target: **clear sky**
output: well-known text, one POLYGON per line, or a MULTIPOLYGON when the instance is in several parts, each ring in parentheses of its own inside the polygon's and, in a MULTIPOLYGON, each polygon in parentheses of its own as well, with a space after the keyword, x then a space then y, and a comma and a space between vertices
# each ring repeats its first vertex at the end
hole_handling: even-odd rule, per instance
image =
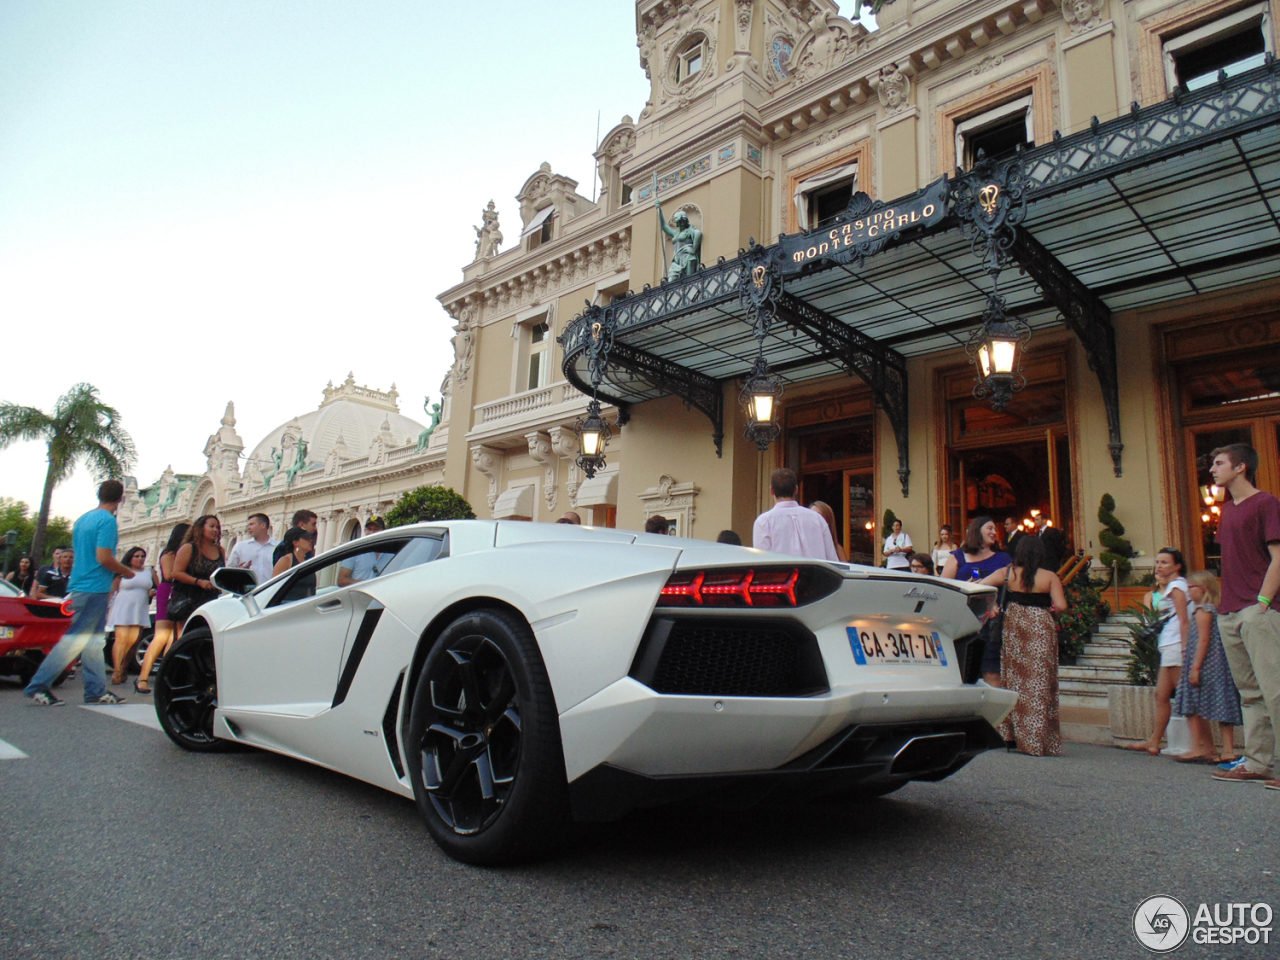
MULTIPOLYGON (((176 472, 204 472, 203 446, 230 400, 236 401, 237 429, 249 450, 272 428, 319 405, 324 384, 353 372, 357 383, 400 391, 402 412, 421 421, 423 396, 435 398, 451 359, 450 322, 434 296, 456 283, 472 256, 481 207, 494 198, 508 245, 520 234, 515 193, 544 159, 591 197, 596 134, 641 111, 649 92, 635 46, 634 5, 627 0, 449 3, 438 0, 79 0, 3 0, 0 17, 0 399, 47 409, 75 382, 89 381, 119 410, 140 451, 133 473, 146 486, 171 464, 176 472)), ((22 443, 0 453, 0 493, 38 506, 45 468, 42 446, 22 443)), ((74 517, 95 504, 93 478, 83 469, 54 493, 53 513, 74 517)))

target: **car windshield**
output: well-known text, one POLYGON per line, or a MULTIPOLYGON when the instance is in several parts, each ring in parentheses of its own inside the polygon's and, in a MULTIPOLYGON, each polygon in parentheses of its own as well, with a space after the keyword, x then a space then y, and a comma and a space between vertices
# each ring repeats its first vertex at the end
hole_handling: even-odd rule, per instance
POLYGON ((20 596, 21 592, 17 587, 7 581, 0 579, 0 596, 20 596))

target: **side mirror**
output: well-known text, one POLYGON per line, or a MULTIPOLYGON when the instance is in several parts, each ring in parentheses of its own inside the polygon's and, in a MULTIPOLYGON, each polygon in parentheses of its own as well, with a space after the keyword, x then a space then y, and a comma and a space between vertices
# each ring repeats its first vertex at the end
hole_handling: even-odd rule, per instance
POLYGON ((240 596, 247 594, 257 586, 257 580, 256 575, 252 570, 232 567, 221 567, 212 574, 211 581, 216 588, 222 592, 240 596))

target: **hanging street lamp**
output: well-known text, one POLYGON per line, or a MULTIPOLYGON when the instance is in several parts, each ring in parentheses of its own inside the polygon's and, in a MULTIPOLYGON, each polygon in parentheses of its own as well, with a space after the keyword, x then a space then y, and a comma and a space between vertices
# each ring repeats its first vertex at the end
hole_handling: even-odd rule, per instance
POLYGON ((756 443, 759 450, 765 451, 780 434, 781 428, 778 417, 780 399, 783 393, 783 385, 778 377, 769 373, 767 362, 761 354, 756 360, 741 392, 740 399, 746 413, 745 439, 756 443))
POLYGON ((588 304, 587 316, 591 318, 591 340, 587 348, 587 360, 592 386, 592 397, 588 404, 585 417, 578 419, 573 425, 579 441, 579 455, 575 462, 589 480, 606 465, 606 448, 612 433, 609 423, 603 415, 598 397, 598 389, 603 379, 613 341, 613 326, 610 318, 600 306, 588 304))
POLYGON ((1004 298, 994 291, 990 296, 979 327, 975 330, 966 345, 966 352, 978 368, 977 383, 973 392, 977 398, 991 397, 991 407, 999 412, 1006 409, 1014 394, 1027 384, 1022 372, 1022 356, 1025 345, 1031 337, 1030 327, 1020 317, 1007 315, 1004 310, 1004 298))
POLYGON ((579 439, 579 455, 576 460, 577 467, 581 468, 589 480, 606 465, 605 450, 612 433, 609 423, 602 414, 598 400, 594 396, 588 403, 586 417, 575 422, 575 430, 579 439))
POLYGON ((784 391, 782 379, 771 372, 765 354, 765 341, 777 316, 777 299, 782 293, 782 278, 771 268, 768 251, 756 244, 753 238, 750 249, 741 253, 744 268, 739 293, 745 317, 757 342, 757 355, 740 393, 740 402, 745 412, 744 438, 755 443, 761 452, 765 452, 781 433, 779 401, 784 391))

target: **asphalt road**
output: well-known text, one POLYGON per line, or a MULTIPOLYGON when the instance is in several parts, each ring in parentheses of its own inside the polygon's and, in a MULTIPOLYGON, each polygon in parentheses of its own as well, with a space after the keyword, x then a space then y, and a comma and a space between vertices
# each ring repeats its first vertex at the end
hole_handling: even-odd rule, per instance
MULTIPOLYGON (((433 847, 410 802, 330 772, 268 753, 189 755, 169 743, 137 696, 124 708, 81 708, 78 679, 62 689, 69 706, 38 709, 0 681, 0 739, 27 757, 0 760, 5 840, 0 866, 0 958, 98 958, 555 958, 1111 958, 1148 956, 1130 933, 1134 909, 1145 897, 1168 893, 1184 902, 1268 901, 1280 913, 1280 792, 1211 781, 1209 770, 1101 747, 1069 745, 1061 759, 987 753, 945 783, 911 785, 889 798, 860 806, 809 805, 731 814, 663 810, 586 830, 559 859, 517 869, 479 869, 454 863, 433 847)), ((1280 946, 1201 946, 1188 941, 1175 957, 1278 957, 1280 946)))

